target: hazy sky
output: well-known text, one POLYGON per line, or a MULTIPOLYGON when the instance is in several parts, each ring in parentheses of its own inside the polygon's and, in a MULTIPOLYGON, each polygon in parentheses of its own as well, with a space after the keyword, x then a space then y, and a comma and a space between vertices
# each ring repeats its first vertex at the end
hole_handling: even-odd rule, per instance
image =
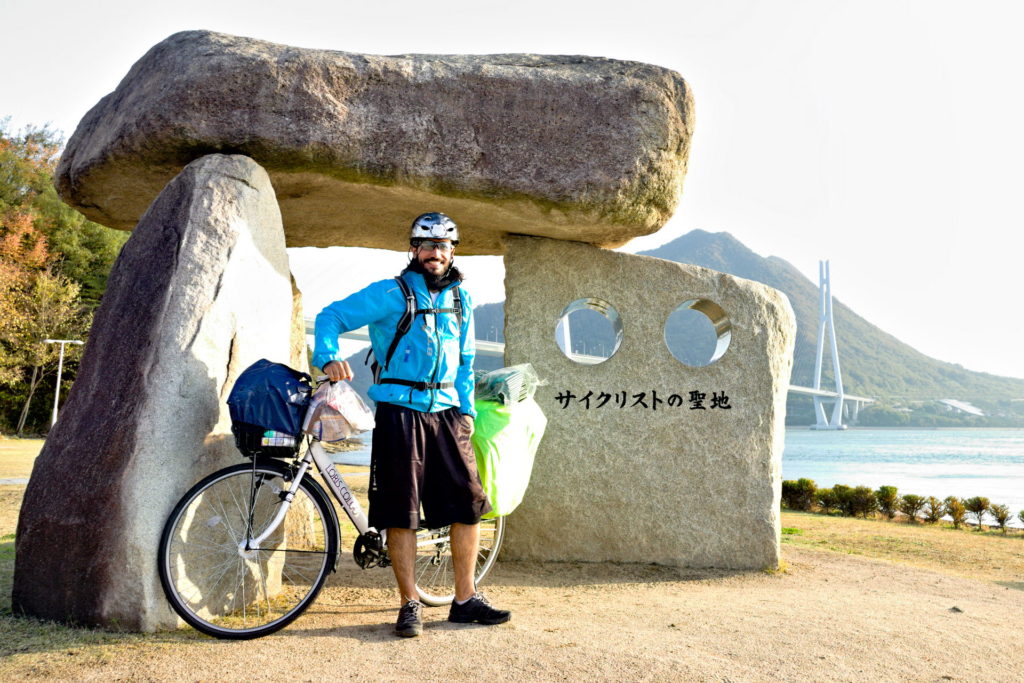
MULTIPOLYGON (((87 110, 112 89, 146 49, 178 30, 204 28, 300 46, 382 54, 526 52, 594 55, 651 62, 677 70, 690 82, 696 97, 697 124, 684 195, 674 219, 657 234, 631 242, 626 251, 648 250, 695 228, 729 232, 759 254, 781 256, 816 281, 818 258, 830 258, 834 296, 874 323, 928 355, 992 373, 1023 377, 1020 253, 1024 214, 1019 198, 1024 180, 1024 99, 1020 87, 1024 53, 1020 37, 1024 2, 984 2, 830 0, 755 2, 533 2, 258 2, 37 2, 0 0, 0 59, 5 66, 0 116, 10 115, 12 127, 49 122, 69 135, 87 110)), ((341 282, 331 283, 338 267, 303 265, 320 280, 306 295, 317 306, 369 279, 388 276, 402 256, 366 259, 341 282)), ((500 261, 466 262, 479 302, 501 299, 500 261)), ((297 253, 292 263, 315 261, 297 253)))

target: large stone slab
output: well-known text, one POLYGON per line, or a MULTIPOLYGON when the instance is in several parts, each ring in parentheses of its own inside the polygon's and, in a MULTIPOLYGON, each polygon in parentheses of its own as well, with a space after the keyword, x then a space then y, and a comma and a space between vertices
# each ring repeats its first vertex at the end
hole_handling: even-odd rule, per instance
POLYGON ((785 403, 795 337, 795 320, 787 298, 779 292, 761 284, 714 271, 654 258, 618 253, 584 245, 527 237, 509 238, 506 256, 506 363, 530 362, 548 383, 536 395, 549 421, 525 500, 509 519, 504 556, 518 559, 647 562, 696 567, 761 568, 778 566, 780 533, 779 512, 785 403), (555 329, 565 307, 579 299, 598 299, 611 305, 621 318, 622 342, 616 353, 600 364, 581 364, 565 356, 556 343, 555 329), (719 331, 731 330, 727 351, 712 364, 696 368, 677 361, 664 342, 666 320, 680 304, 693 300, 714 302, 726 315, 713 315, 719 331), (693 391, 705 394, 701 409, 691 400, 693 391))
POLYGON ((528 55, 402 55, 389 57, 297 48, 205 31, 178 32, 149 50, 118 86, 84 117, 62 156, 56 180, 61 197, 92 219, 110 227, 130 229, 163 186, 189 161, 214 151, 250 155, 269 171, 279 199, 289 246, 357 246, 391 248, 403 241, 412 218, 428 209, 448 212, 464 229, 463 253, 501 253, 501 234, 517 233, 614 246, 659 229, 671 216, 681 192, 693 125, 692 94, 679 74, 657 66, 593 57, 528 55))
POLYGON ((285 362, 292 360, 293 296, 280 216, 267 173, 246 157, 213 155, 191 163, 164 189, 142 219, 115 264, 74 385, 34 467, 18 522, 13 609, 44 618, 136 630, 149 630, 178 623, 163 597, 156 568, 157 547, 163 523, 177 499, 199 478, 241 458, 233 445, 225 400, 239 372, 261 356, 285 362))

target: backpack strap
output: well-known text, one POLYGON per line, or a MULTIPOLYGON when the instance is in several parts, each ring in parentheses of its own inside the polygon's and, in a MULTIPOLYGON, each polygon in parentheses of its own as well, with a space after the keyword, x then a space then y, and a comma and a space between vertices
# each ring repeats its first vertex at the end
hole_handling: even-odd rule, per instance
POLYGON ((383 366, 384 370, 387 369, 401 339, 410 329, 414 318, 417 312, 415 297, 411 289, 401 276, 396 276, 395 279, 401 289, 406 301, 406 309, 399 321, 396 327, 396 332, 388 351, 383 366))
POLYGON ((456 285, 453 289, 454 312, 457 318, 460 335, 461 338, 461 329, 463 317, 463 307, 461 295, 460 286, 456 285))
POLYGON ((393 384, 411 387, 418 390, 423 391, 437 389, 445 389, 454 387, 454 382, 432 382, 414 381, 396 378, 384 378, 378 381, 381 384, 393 384))

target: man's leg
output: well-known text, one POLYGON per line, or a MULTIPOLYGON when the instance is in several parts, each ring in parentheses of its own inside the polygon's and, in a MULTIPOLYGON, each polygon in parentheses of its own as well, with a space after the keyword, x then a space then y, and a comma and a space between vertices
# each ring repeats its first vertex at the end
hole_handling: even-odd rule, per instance
POLYGON ((415 576, 416 534, 415 530, 403 528, 389 528, 387 539, 388 552, 392 567, 400 592, 400 604, 404 605, 410 600, 419 600, 416 588, 415 576))
POLYGON ((494 608, 483 595, 477 594, 474 580, 476 559, 479 540, 479 525, 455 523, 451 525, 451 546, 455 571, 456 593, 449 612, 449 621, 459 623, 501 624, 509 621, 511 615, 510 611, 494 608))
POLYGON ((451 544, 455 575, 455 600, 464 601, 470 598, 476 592, 474 579, 479 540, 479 524, 471 524, 454 523, 451 527, 451 544))
POLYGON ((395 577, 399 587, 401 606, 395 628, 396 635, 407 637, 414 637, 420 635, 422 631, 421 605, 416 589, 414 568, 416 549, 416 534, 414 530, 403 528, 388 528, 388 551, 395 577))

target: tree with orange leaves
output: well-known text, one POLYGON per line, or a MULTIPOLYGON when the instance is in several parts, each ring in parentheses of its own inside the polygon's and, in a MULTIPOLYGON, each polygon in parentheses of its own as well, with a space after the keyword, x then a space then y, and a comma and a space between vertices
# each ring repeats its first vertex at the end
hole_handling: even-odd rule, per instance
MULTIPOLYGON (((107 273, 127 235, 93 224, 60 201, 51 182, 61 146, 60 136, 47 128, 30 128, 17 135, 8 134, 5 120, 0 120, 0 425, 15 426, 20 435, 28 424, 45 425, 45 413, 39 410, 33 419, 32 400, 42 384, 55 375, 58 349, 41 341, 47 338, 84 339, 105 284, 107 273)), ((83 347, 71 345, 65 353, 65 378, 68 385, 73 380, 75 365, 83 347)))

